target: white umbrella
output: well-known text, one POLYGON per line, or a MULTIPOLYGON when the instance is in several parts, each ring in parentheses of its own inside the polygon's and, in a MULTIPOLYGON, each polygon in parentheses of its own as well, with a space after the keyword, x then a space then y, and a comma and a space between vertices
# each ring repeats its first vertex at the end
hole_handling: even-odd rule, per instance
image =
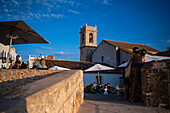
POLYGON ((100 85, 99 76, 99 71, 108 70, 114 70, 115 68, 110 67, 99 64, 95 64, 95 65, 83 71, 85 71, 85 72, 98 71, 98 81, 100 85))
POLYGON ((48 69, 51 70, 72 70, 70 69, 58 66, 54 66, 48 69))
POLYGON ((129 63, 130 62, 126 62, 118 66, 119 68, 123 67, 127 67, 127 66, 129 63))
POLYGON ((170 59, 170 57, 160 56, 158 56, 146 54, 145 57, 145 62, 158 61, 165 60, 166 59, 170 59))

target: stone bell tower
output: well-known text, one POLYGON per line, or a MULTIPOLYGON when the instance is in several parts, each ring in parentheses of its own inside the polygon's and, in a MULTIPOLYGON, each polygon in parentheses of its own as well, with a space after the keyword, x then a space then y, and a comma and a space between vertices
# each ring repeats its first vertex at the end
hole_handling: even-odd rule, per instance
POLYGON ((92 55, 92 54, 97 47, 97 28, 96 24, 95 27, 89 26, 87 26, 87 24, 83 27, 81 27, 80 32, 80 61, 91 61, 92 55))

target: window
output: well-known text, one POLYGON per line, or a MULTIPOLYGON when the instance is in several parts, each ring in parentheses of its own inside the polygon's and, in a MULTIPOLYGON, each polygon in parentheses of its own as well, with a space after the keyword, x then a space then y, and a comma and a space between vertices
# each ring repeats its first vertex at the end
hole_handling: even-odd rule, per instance
POLYGON ((101 57, 101 61, 103 64, 104 60, 104 56, 101 57))
POLYGON ((2 63, 6 63, 6 52, 3 51, 2 54, 3 54, 2 59, 2 63))
POLYGON ((12 55, 10 53, 9 58, 9 62, 12 63, 12 55))
POLYGON ((83 55, 83 50, 81 50, 81 54, 83 55))
POLYGON ((4 51, 2 51, 2 59, 4 56, 4 51))
POLYGON ((117 65, 117 66, 120 65, 120 49, 118 48, 116 52, 117 65))
POLYGON ((84 32, 82 35, 82 45, 85 41, 84 36, 84 32))
POLYGON ((101 76, 96 76, 96 83, 99 84, 103 84, 103 77, 101 76))
POLYGON ((91 32, 89 35, 89 43, 93 43, 93 34, 91 32))

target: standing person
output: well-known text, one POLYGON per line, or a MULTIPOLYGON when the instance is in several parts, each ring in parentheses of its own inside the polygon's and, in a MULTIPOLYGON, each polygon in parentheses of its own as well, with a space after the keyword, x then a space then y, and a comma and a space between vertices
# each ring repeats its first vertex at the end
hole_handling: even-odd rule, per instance
POLYGON ((131 75, 129 80, 130 84, 129 91, 129 100, 132 102, 140 101, 141 99, 141 82, 140 69, 142 62, 142 57, 140 51, 141 50, 136 50, 138 51, 133 51, 135 52, 133 56, 131 68, 131 75))
POLYGON ((124 98, 128 99, 131 92, 130 93, 131 88, 130 87, 130 83, 133 83, 129 81, 132 81, 132 77, 130 77, 131 75, 131 65, 135 54, 138 53, 139 49, 138 47, 134 47, 132 50, 134 51, 129 55, 131 59, 130 59, 129 63, 124 69, 123 79, 124 81, 123 80, 125 88, 125 93, 124 98))
POLYGON ((142 59, 142 63, 146 62, 145 61, 146 50, 144 49, 142 49, 141 52, 142 59))
POLYGON ((16 61, 20 61, 21 64, 20 57, 18 54, 16 57, 16 60, 12 61, 11 66, 10 64, 10 69, 14 66, 16 61))

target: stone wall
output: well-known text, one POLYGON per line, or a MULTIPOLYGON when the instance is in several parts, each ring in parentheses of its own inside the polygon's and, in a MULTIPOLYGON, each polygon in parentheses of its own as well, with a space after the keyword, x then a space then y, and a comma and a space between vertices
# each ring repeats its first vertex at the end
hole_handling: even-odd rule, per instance
POLYGON ((170 91, 170 87, 168 88, 168 79, 170 78, 169 74, 170 66, 170 60, 165 60, 167 61, 152 62, 146 63, 142 66, 141 70, 142 88, 142 100, 145 101, 145 102, 147 106, 151 106, 168 107, 170 100, 168 99, 168 95, 170 96, 170 94, 168 94, 168 90, 170 91))
POLYGON ((29 69, 31 70, 25 69, 9 69, 11 70, 4 69, 0 69, 0 98, 1 96, 0 103, 1 103, 2 99, 3 101, 2 97, 6 96, 13 92, 15 92, 15 91, 20 89, 23 86, 27 84, 35 81, 36 80, 42 79, 42 78, 53 75, 55 73, 57 73, 61 71, 51 70, 35 70, 29 69))
POLYGON ((7 96, 7 98, 10 98, 10 100, 0 104, 0 111, 3 111, 7 113, 35 113, 76 113, 80 105, 83 101, 84 94, 83 91, 84 87, 83 86, 83 72, 80 70, 72 70, 70 71, 66 71, 58 73, 56 73, 53 75, 23 86, 20 90, 7 96))

